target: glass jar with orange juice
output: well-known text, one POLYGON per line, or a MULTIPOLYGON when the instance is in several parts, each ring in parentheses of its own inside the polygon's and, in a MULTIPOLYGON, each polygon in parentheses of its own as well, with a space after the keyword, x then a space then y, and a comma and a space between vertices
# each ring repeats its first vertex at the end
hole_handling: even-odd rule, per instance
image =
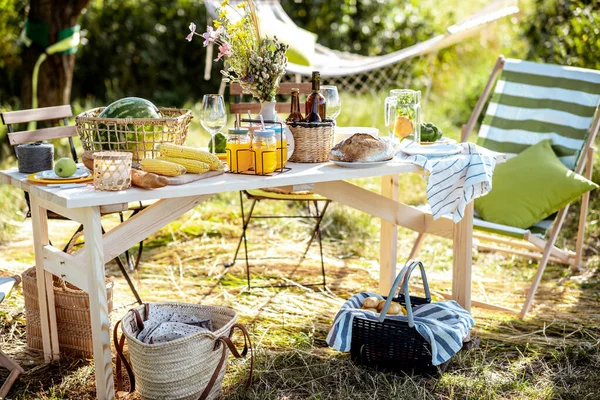
POLYGON ((408 89, 395 89, 390 92, 390 96, 385 99, 385 124, 389 128, 390 134, 394 135, 402 141, 405 137, 417 143, 420 143, 421 114, 420 107, 420 99, 421 95, 420 91, 416 91, 408 89))
POLYGON ((238 173, 249 171, 253 166, 253 155, 251 151, 251 140, 248 134, 248 129, 242 128, 232 128, 228 130, 228 136, 226 144, 227 165, 231 172, 238 173))
POLYGON ((270 174, 275 171, 277 163, 276 159, 277 151, 277 142, 275 136, 275 131, 271 129, 262 129, 254 131, 252 142, 252 149, 254 164, 254 168, 255 174, 262 175, 270 174))
POLYGON ((284 167, 285 167, 288 157, 288 142, 285 128, 282 130, 281 126, 277 126, 273 128, 275 133, 276 145, 277 150, 276 159, 276 171, 284 167))

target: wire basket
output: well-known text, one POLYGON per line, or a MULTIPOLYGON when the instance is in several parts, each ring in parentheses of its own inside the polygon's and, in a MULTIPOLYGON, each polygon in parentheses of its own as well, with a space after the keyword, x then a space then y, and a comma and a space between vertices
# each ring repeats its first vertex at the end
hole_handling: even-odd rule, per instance
POLYGON ((98 151, 123 151, 132 152, 134 162, 147 158, 153 158, 159 154, 155 149, 157 144, 166 143, 172 143, 183 146, 186 138, 190 122, 193 117, 190 110, 170 108, 158 108, 163 118, 99 118, 100 113, 105 109, 100 107, 79 114, 76 118, 76 129, 81 139, 84 150, 93 152, 98 151))
POLYGON ((375 320, 369 320, 357 316, 353 318, 352 327, 351 350, 351 358, 356 364, 370 367, 382 371, 400 372, 434 376, 444 372, 449 362, 436 366, 432 364, 431 346, 419 333, 414 326, 412 307, 432 302, 424 268, 422 263, 413 261, 405 266, 396 279, 386 299, 392 297, 381 312, 379 321, 375 320), (421 274, 425 291, 425 298, 408 295, 408 281, 411 273, 418 265, 421 269, 421 274), (385 319, 390 302, 396 302, 407 308, 408 321, 385 319), (405 277, 403 286, 405 295, 393 297, 403 275, 405 277))
POLYGON ((335 122, 326 120, 324 121, 315 123, 301 122, 290 122, 288 126, 292 132, 294 139, 294 151, 289 160, 290 162, 305 163, 317 163, 329 161, 329 153, 334 144, 335 122))
MULTIPOLYGON (((57 277, 53 275, 55 306, 57 322, 59 347, 61 353, 69 354, 73 356, 85 358, 93 358, 93 344, 91 327, 89 297, 87 293, 57 277)), ((34 266, 22 273, 22 284, 27 321, 26 328, 27 343, 28 347, 41 350, 43 348, 37 286, 36 271, 34 266)), ((113 282, 107 278, 106 285, 108 308, 108 312, 112 312, 113 282)))

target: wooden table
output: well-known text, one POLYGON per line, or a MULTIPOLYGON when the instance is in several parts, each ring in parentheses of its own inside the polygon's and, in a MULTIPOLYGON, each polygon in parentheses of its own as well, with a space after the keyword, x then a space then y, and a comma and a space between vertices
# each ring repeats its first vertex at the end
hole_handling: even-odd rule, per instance
POLYGON ((183 185, 150 190, 134 188, 118 192, 95 191, 92 185, 82 188, 65 189, 49 188, 28 182, 25 175, 14 170, 0 171, 0 183, 9 184, 30 193, 38 290, 39 295, 43 346, 46 361, 58 358, 59 351, 52 285, 52 273, 89 293, 97 394, 97 399, 114 399, 114 391, 109 319, 105 286, 105 264, 134 245, 217 193, 271 187, 292 187, 298 190, 309 189, 334 201, 362 211, 381 219, 380 270, 379 293, 387 293, 396 275, 396 263, 397 225, 422 233, 431 233, 453 239, 453 264, 452 297, 469 311, 471 304, 471 276, 473 209, 472 203, 467 206, 462 221, 456 224, 446 217, 433 221, 431 214, 398 202, 398 173, 423 172, 419 167, 398 161, 368 169, 352 169, 339 167, 329 163, 317 164, 288 164, 293 170, 282 174, 267 177, 227 174, 183 185), (47 209, 84 225, 85 247, 70 256, 49 244, 47 209), (152 205, 103 235, 100 218, 102 207, 126 210, 128 201, 157 200, 152 205), (345 181, 351 179, 382 176, 381 194, 363 189, 345 181))

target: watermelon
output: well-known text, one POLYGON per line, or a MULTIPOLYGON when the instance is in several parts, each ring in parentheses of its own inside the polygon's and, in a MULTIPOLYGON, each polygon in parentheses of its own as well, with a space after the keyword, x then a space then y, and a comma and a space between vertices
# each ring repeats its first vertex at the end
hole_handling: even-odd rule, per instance
POLYGON ((161 116, 157 107, 149 101, 141 98, 133 97, 128 97, 115 101, 104 109, 99 116, 101 118, 160 118, 161 116))
MULTIPOLYGON (((152 146, 152 138, 147 134, 155 131, 153 125, 149 124, 143 126, 137 126, 129 123, 127 130, 132 132, 123 137, 122 133, 115 132, 115 125, 111 124, 98 124, 100 139, 104 143, 102 147, 105 150, 141 150, 139 156, 143 159, 143 150, 151 150, 152 146), (136 133, 146 132, 145 140, 136 133), (142 148, 147 146, 148 149, 142 148), (123 144, 127 141, 127 145, 123 144), (146 145, 141 143, 146 142, 146 145)), ((135 97, 128 97, 113 102, 100 113, 99 118, 116 118, 120 119, 129 118, 162 118, 160 112, 154 104, 147 100, 135 97)), ((157 132, 155 140, 160 140, 161 134, 157 132)), ((116 125, 117 130, 125 130, 118 124, 116 125)), ((137 159, 138 154, 133 154, 137 159)))

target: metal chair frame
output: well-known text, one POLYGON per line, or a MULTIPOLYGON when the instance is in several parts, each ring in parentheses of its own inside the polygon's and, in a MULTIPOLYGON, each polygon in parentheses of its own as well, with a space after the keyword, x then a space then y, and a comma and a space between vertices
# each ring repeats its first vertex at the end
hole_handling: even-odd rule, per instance
MULTIPOLYGON (((241 235, 232 261, 224 264, 227 268, 233 266, 237 260, 240 249, 243 241, 244 248, 247 283, 248 289, 252 288, 251 284, 250 269, 247 241, 247 231, 251 218, 258 219, 314 219, 316 223, 311 235, 310 239, 298 265, 300 265, 305 258, 316 236, 319 245, 322 279, 321 283, 308 283, 299 285, 308 287, 315 286, 321 286, 326 287, 326 279, 322 243, 322 233, 320 228, 323 218, 331 200, 327 199, 317 200, 291 200, 306 203, 309 215, 253 215, 254 210, 257 203, 262 200, 267 200, 282 201, 280 200, 253 196, 247 192, 240 191, 240 201, 243 224, 243 230, 241 235), (244 194, 252 201, 246 216, 244 205, 244 194), (324 203, 323 209, 319 210, 319 201, 324 203), (311 202, 314 206, 314 215, 311 207, 311 202)), ((280 288, 297 286, 290 284, 283 284, 279 285, 254 286, 254 288, 280 288)), ((273 257, 259 259, 274 259, 273 257)))

